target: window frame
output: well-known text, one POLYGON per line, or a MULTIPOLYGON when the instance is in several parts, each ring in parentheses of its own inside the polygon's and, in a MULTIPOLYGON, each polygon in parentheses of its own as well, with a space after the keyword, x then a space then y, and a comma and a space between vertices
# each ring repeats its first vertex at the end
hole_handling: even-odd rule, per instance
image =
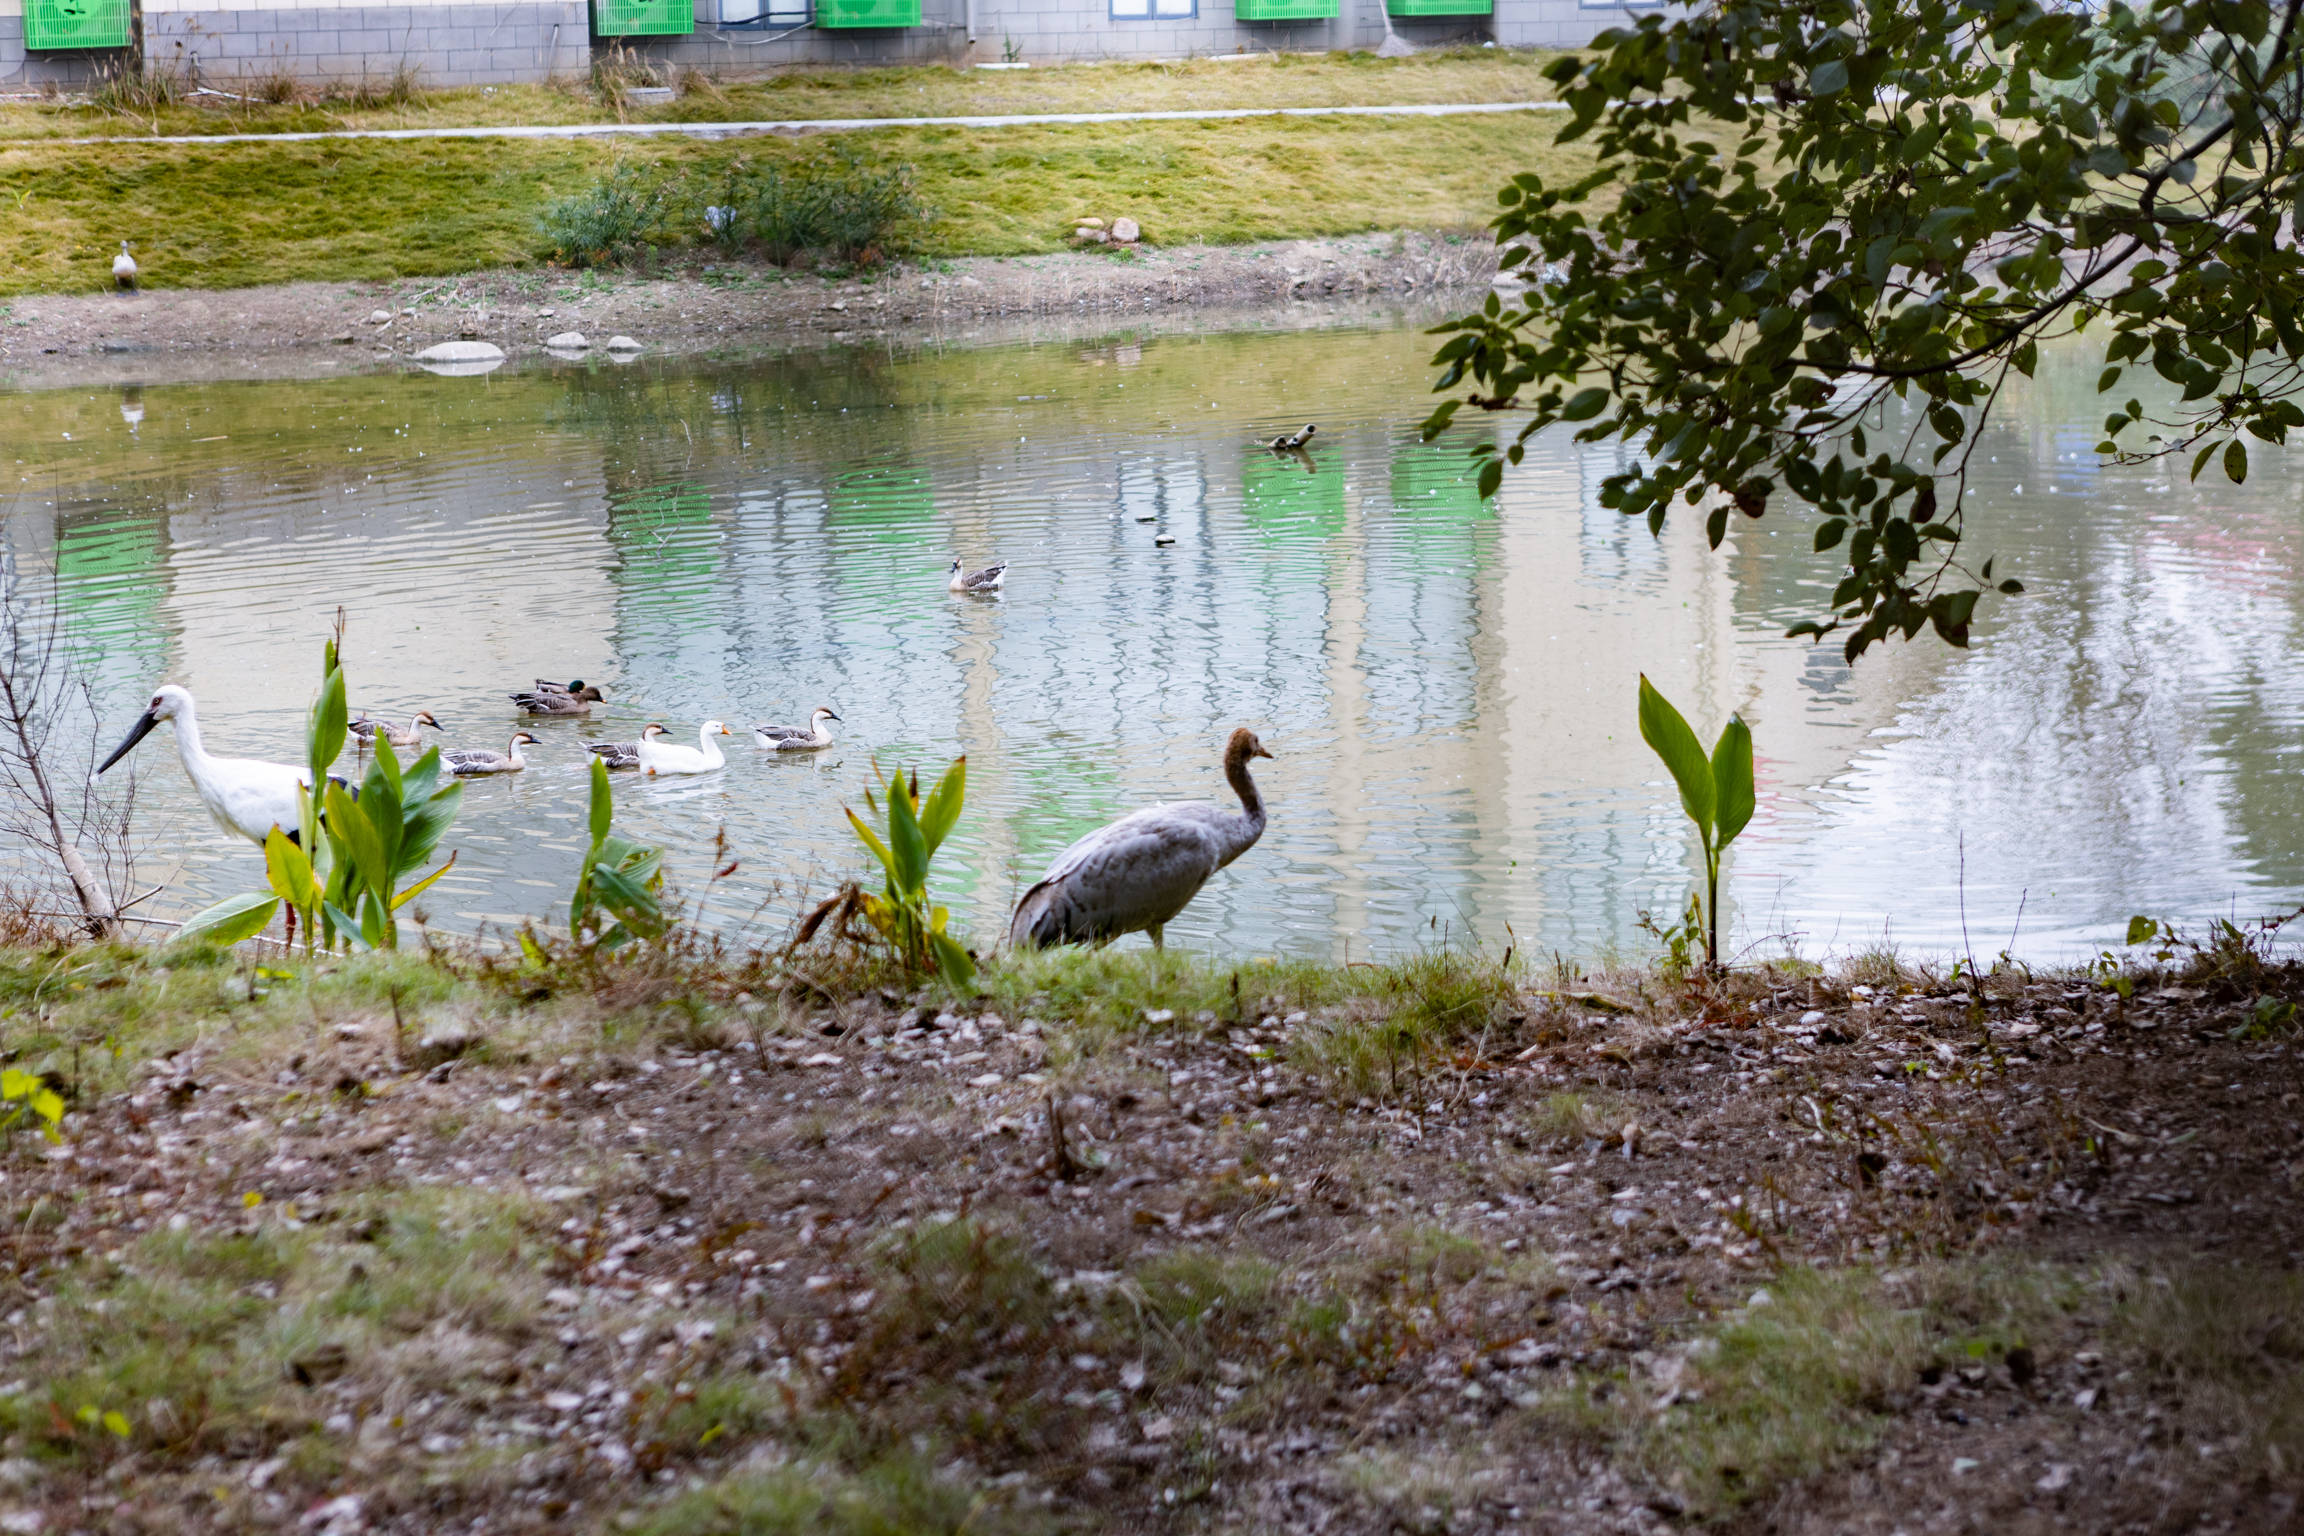
POLYGON ((1117 7, 1131 0, 1108 0, 1108 20, 1118 22, 1152 23, 1193 21, 1199 18, 1199 0, 1139 0, 1144 7, 1143 13, 1122 13, 1117 7), (1185 9, 1163 12, 1161 6, 1180 3, 1185 9))

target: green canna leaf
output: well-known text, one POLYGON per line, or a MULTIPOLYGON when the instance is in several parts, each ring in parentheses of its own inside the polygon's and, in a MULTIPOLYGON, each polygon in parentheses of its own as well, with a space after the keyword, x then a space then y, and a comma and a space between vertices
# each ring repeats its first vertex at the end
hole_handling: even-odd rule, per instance
POLYGON ((268 834, 264 844, 268 882, 274 893, 300 911, 309 911, 319 903, 320 892, 309 861, 302 848, 275 826, 268 834))
POLYGON ((1723 730, 1714 748, 1710 766, 1716 793, 1716 848, 1725 849, 1747 825, 1756 807, 1752 738, 1748 726, 1735 714, 1723 730))
POLYGON ((176 935, 176 942, 199 939, 225 946, 235 944, 262 932, 269 924, 280 903, 277 896, 267 892, 251 892, 228 898, 204 909, 185 922, 176 935))
POLYGON ((860 838, 879 860, 892 884, 897 880, 897 868, 894 856, 872 827, 852 810, 844 808, 852 826, 860 838))
POLYGON ((966 758, 964 754, 949 767, 929 797, 920 819, 920 827, 928 852, 932 856, 955 824, 963 808, 965 796, 966 758))
POLYGON ((1716 794, 1712 770, 1694 734, 1680 713, 1658 692, 1643 674, 1640 679, 1638 713, 1641 735, 1663 761, 1679 788, 1684 810, 1697 827, 1704 846, 1709 853, 1713 846, 1716 794))
POLYGON ((908 896, 924 889, 929 863, 929 850, 916 817, 916 783, 903 792, 890 794, 888 801, 888 843, 894 859, 892 873, 896 878, 895 894, 908 896))
POLYGON ((612 826, 613 803, 609 772, 604 761, 596 756, 592 765, 592 779, 589 812, 589 828, 592 841, 596 845, 606 839, 612 826))
POLYGON ((394 912, 406 905, 448 872, 456 863, 456 854, 452 852, 450 857, 423 879, 395 895, 391 903, 394 912))

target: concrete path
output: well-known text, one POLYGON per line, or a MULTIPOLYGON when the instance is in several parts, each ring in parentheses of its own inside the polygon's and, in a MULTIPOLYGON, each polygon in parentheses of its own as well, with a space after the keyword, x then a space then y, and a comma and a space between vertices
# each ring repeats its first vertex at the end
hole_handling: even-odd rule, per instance
POLYGON ((905 127, 952 127, 993 129, 1024 126, 1330 116, 1431 117, 1565 110, 1566 103, 1551 101, 1171 110, 1130 112, 1072 112, 1000 115, 896 117, 695 123, 611 123, 533 126, 489 126, 233 134, 0 140, 0 149, 43 145, 292 143, 330 140, 541 139, 630 136, 670 136, 717 139, 774 133, 843 132, 905 127))

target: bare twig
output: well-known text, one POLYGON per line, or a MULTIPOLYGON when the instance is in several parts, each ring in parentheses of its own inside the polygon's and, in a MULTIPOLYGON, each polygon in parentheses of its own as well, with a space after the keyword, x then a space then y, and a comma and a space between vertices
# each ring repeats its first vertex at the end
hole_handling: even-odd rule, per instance
POLYGON ((79 909, 78 919, 93 937, 111 938, 119 935, 122 907, 107 890, 128 889, 133 883, 133 854, 128 832, 133 783, 116 801, 108 802, 97 793, 94 774, 96 712, 91 688, 74 670, 64 647, 55 603, 27 603, 10 583, 0 604, 0 827, 56 861, 79 909), (67 721, 86 739, 86 763, 67 766, 67 755, 59 746, 59 733, 67 721), (109 882, 90 864, 90 847, 109 882))

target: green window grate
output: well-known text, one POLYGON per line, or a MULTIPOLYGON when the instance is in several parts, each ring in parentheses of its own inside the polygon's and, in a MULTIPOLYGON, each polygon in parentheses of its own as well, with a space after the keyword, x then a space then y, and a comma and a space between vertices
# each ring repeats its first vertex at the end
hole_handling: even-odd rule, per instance
POLYGON ((1339 16, 1339 0, 1236 0, 1236 18, 1241 21, 1282 21, 1332 19, 1339 16))
POLYGON ((692 34, 695 24, 692 0, 593 0, 592 33, 599 37, 692 34))
POLYGON ((1387 0, 1387 11, 1394 17, 1424 17, 1492 14, 1494 0, 1387 0))
POLYGON ((26 0, 24 12, 25 46, 32 50, 82 49, 126 47, 130 41, 130 0, 26 0))
POLYGON ((921 24, 921 0, 817 0, 815 22, 819 28, 894 28, 915 27, 921 24))

